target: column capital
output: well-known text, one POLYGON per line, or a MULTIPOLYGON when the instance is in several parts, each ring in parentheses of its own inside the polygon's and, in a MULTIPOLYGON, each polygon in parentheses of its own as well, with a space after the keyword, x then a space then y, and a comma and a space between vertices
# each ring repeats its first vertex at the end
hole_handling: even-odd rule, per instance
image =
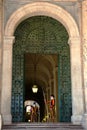
POLYGON ((68 40, 68 44, 71 45, 79 45, 81 41, 81 38, 79 37, 70 37, 68 40))
POLYGON ((15 40, 15 36, 4 36, 4 44, 13 44, 15 40))

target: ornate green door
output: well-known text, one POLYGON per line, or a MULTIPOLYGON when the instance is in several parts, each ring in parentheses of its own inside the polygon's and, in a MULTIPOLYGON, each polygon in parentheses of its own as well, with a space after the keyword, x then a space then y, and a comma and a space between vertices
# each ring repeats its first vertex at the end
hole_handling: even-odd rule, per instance
POLYGON ((69 45, 67 44, 68 40, 68 34, 66 30, 62 24, 55 20, 49 17, 41 16, 35 16, 37 17, 32 17, 27 19, 20 24, 17 28, 15 32, 15 42, 13 46, 13 67, 12 86, 12 103, 11 107, 12 113, 12 118, 13 122, 22 122, 24 118, 23 114, 24 112, 24 70, 24 54, 27 53, 50 54, 57 54, 58 56, 58 94, 59 114, 59 121, 68 122, 70 122, 71 118, 72 111, 71 96, 71 88, 70 69, 70 60, 69 45))

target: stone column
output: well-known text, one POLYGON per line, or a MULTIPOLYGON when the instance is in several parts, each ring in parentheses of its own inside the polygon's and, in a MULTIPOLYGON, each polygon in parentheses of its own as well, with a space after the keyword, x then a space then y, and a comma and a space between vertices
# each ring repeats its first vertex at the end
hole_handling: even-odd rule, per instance
MULTIPOLYGON (((49 111, 48 108, 48 99, 49 101, 48 92, 48 87, 46 88, 47 98, 46 103, 47 115, 48 116, 49 111)), ((47 122, 49 122, 49 119, 47 118, 47 122)))
POLYGON ((69 40, 70 48, 71 65, 71 78, 72 90, 71 88, 72 94, 72 115, 71 119, 74 124, 80 124, 82 120, 82 116, 84 112, 84 108, 83 105, 84 107, 83 99, 82 80, 82 66, 81 59, 82 61, 81 56, 81 49, 80 38, 76 37, 76 38, 71 37, 69 40))
POLYGON ((48 100, 48 87, 46 88, 47 96, 47 102, 48 100))
POLYGON ((12 48, 14 39, 13 35, 12 37, 6 36, 4 37, 3 46, 3 61, 2 76, 2 84, 1 99, 1 109, 2 119, 4 124, 8 124, 11 123, 11 93, 12 89, 11 91, 12 85, 12 48))
POLYGON ((83 73, 84 87, 84 92, 85 106, 85 112, 83 118, 83 124, 86 129, 87 129, 87 0, 84 0, 82 3, 82 33, 83 39, 82 37, 83 51, 83 73))

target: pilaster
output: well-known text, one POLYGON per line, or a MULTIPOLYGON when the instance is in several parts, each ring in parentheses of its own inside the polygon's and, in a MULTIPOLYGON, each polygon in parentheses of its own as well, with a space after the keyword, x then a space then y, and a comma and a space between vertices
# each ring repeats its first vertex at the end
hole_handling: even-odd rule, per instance
POLYGON ((1 112, 1 79, 2 73, 1 75, 2 71, 2 68, 1 70, 2 64, 2 29, 3 25, 2 16, 3 12, 2 14, 3 10, 3 7, 2 0, 0 0, 0 114, 1 112))
POLYGON ((2 76, 2 84, 1 99, 1 112, 4 125, 5 124, 11 123, 11 95, 12 79, 12 48, 14 40, 14 37, 12 36, 10 37, 6 36, 4 37, 3 46, 3 61, 2 76))
POLYGON ((82 69, 81 65, 82 67, 81 50, 81 44, 80 44, 81 42, 79 37, 71 37, 69 40, 70 47, 71 63, 71 73, 72 89, 72 117, 71 119, 74 124, 80 124, 82 120, 82 116, 84 112, 84 106, 83 108, 84 104, 83 99, 83 95, 82 80, 82 69))
POLYGON ((84 87, 84 92, 85 106, 85 112, 83 118, 83 125, 87 130, 87 0, 84 0, 82 3, 82 37, 83 35, 82 39, 83 51, 83 73, 84 87))
POLYGON ((2 72, 2 44, 3 34, 2 36, 3 33, 2 32, 3 28, 2 30, 3 26, 3 4, 2 0, 0 0, 0 130, 1 130, 2 126, 2 122, 1 111, 1 91, 2 83, 1 85, 2 72))

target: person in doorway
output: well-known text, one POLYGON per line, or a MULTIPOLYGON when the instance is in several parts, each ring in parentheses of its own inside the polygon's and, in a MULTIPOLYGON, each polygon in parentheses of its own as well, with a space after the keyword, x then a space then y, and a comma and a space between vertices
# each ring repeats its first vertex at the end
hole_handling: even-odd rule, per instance
POLYGON ((38 122, 37 117, 38 119, 37 115, 38 117, 38 108, 36 104, 36 103, 35 101, 33 105, 34 109, 34 113, 33 118, 34 116, 34 122, 38 122))
POLYGON ((34 106, 32 106, 31 113, 31 122, 34 122, 34 106))
POLYGON ((55 119, 55 100, 54 95, 51 95, 50 98, 50 118, 53 123, 55 119))

